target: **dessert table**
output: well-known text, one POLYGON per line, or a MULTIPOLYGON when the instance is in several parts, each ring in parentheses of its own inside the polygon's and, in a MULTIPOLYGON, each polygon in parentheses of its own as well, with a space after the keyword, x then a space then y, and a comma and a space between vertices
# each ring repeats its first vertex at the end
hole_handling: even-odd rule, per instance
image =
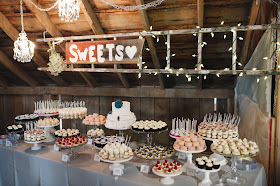
MULTIPOLYGON (((53 144, 43 144, 41 149, 37 151, 33 151, 29 148, 33 145, 22 143, 18 146, 10 147, 0 146, 0 163, 1 167, 0 176, 0 185, 37 185, 47 186, 66 185, 120 185, 124 186, 139 185, 161 185, 160 178, 152 173, 152 171, 148 174, 140 172, 140 166, 143 164, 149 164, 149 160, 140 159, 135 156, 131 161, 123 163, 125 166, 123 175, 119 177, 113 176, 108 163, 94 161, 94 155, 98 153, 96 149, 91 149, 91 145, 86 145, 78 148, 80 156, 66 163, 61 161, 62 159, 62 155, 67 153, 67 150, 59 151, 54 151, 53 144)), ((247 172, 242 172, 248 181, 245 185, 251 185, 258 186, 267 185, 265 173, 263 166, 259 163, 257 168, 255 171, 247 172)), ((196 186, 203 178, 204 174, 199 172, 195 177, 188 176, 184 173, 176 177, 174 185, 192 185, 196 186)), ((209 175, 212 182, 217 181, 224 172, 222 171, 209 175)))

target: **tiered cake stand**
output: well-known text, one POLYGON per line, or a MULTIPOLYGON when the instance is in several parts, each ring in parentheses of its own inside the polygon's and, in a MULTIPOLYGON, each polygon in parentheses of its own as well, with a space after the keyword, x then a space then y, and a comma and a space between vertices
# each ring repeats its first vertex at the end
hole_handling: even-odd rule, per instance
POLYGON ((43 141, 46 142, 51 142, 55 141, 55 138, 52 136, 51 131, 56 129, 53 128, 60 125, 58 123, 57 125, 47 126, 36 126, 39 128, 44 128, 46 131, 46 140, 43 141))
POLYGON ((113 161, 106 159, 102 159, 104 158, 100 157, 100 160, 107 163, 111 163, 112 165, 109 166, 109 169, 113 171, 115 167, 116 168, 119 168, 123 170, 124 169, 124 165, 122 164, 121 163, 129 161, 134 158, 133 157, 133 156, 127 159, 123 158, 119 158, 118 160, 113 161))
POLYGON ((33 144, 33 147, 31 147, 31 150, 35 150, 34 151, 42 149, 40 148, 42 147, 38 144, 46 141, 43 140, 41 141, 37 141, 33 142, 29 141, 24 141, 24 142, 29 144, 33 144))
POLYGON ((240 158, 244 158, 253 157, 257 155, 257 152, 256 154, 246 155, 241 155, 237 156, 231 155, 233 154, 227 155, 223 154, 216 151, 211 148, 211 150, 215 153, 223 156, 228 157, 232 159, 231 170, 222 175, 221 179, 225 181, 230 180, 236 182, 238 184, 245 184, 247 181, 247 179, 238 171, 237 166, 237 160, 240 158))
MULTIPOLYGON (((220 165, 226 165, 228 162, 226 158, 222 155, 218 154, 214 152, 210 157, 212 158, 216 158, 220 163, 220 165)), ((203 136, 198 135, 198 137, 200 137, 204 139, 205 140, 213 142, 214 141, 219 139, 208 138, 203 136)), ((235 139, 239 137, 238 135, 236 138, 231 138, 234 139, 235 139)))
POLYGON ((179 172, 171 174, 161 173, 158 172, 153 169, 152 168, 152 172, 156 175, 161 177, 165 177, 161 179, 160 178, 161 183, 165 185, 169 185, 174 183, 174 179, 171 177, 180 176, 178 175, 182 174, 182 170, 179 171, 179 172))
POLYGON ((203 180, 199 183, 198 182, 198 186, 208 186, 212 185, 212 181, 210 179, 210 173, 218 172, 220 170, 221 166, 220 165, 219 169, 215 169, 211 170, 200 169, 196 167, 196 170, 204 173, 204 175, 205 175, 203 180))
POLYGON ((153 134, 158 134, 168 131, 168 128, 163 130, 157 131, 139 131, 132 129, 131 130, 136 133, 141 134, 145 134, 147 135, 146 140, 147 138, 147 143, 148 145, 152 145, 153 143, 153 134))
POLYGON ((186 167, 191 168, 195 168, 197 167, 193 164, 192 159, 193 155, 191 154, 195 153, 199 153, 204 152, 207 148, 206 146, 203 150, 197 151, 186 151, 178 149, 173 146, 174 149, 179 152, 185 153, 187 156, 187 162, 184 166, 186 165, 186 167))
POLYGON ((88 139, 86 137, 86 142, 82 145, 70 147, 62 147, 58 145, 61 149, 69 149, 69 150, 67 154, 70 158, 75 158, 79 156, 79 154, 76 150, 77 147, 80 147, 87 144, 88 139))

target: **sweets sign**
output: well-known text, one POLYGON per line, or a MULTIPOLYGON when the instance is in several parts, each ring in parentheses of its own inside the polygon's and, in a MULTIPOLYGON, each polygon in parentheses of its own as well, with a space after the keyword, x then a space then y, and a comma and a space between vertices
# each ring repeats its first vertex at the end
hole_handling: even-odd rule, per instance
POLYGON ((132 39, 128 40, 114 40, 96 41, 70 42, 66 43, 66 62, 70 64, 89 64, 93 63, 108 64, 108 63, 113 64, 134 64, 138 63, 139 58, 141 54, 144 43, 144 39, 132 39))

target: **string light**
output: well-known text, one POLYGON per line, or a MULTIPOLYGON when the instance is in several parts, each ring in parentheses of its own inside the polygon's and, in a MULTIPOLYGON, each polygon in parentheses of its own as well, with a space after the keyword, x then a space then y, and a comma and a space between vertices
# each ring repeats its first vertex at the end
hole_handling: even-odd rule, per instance
POLYGON ((196 33, 192 33, 194 34, 192 35, 196 37, 198 35, 196 33))
POLYGON ((227 36, 226 34, 226 32, 223 37, 225 40, 227 36))
POLYGON ((230 51, 232 50, 232 47, 231 47, 227 50, 230 51))
POLYGON ((240 77, 243 76, 243 72, 242 71, 239 75, 240 77))
POLYGON ((224 23, 224 21, 222 21, 221 24, 222 26, 224 23))
POLYGON ((169 74, 167 74, 167 77, 169 77, 169 74))
POLYGON ((197 79, 199 79, 199 76, 197 76, 197 79))
POLYGON ((177 55, 175 54, 170 55, 173 57, 177 55))
POLYGON ((157 72, 155 72, 154 75, 157 75, 157 72))
POLYGON ((145 66, 144 69, 147 69, 149 67, 145 66))
POLYGON ((211 32, 211 36, 213 39, 214 36, 214 32, 211 32))
POLYGON ((243 65, 239 62, 236 63, 240 66, 241 66, 243 65))
POLYGON ((197 55, 195 54, 193 54, 192 57, 197 57, 197 55))
POLYGON ((219 73, 217 73, 216 76, 219 77, 220 77, 219 73))
POLYGON ((264 79, 265 80, 269 77, 267 76, 265 76, 264 79))
POLYGON ((142 64, 145 64, 147 62, 142 62, 142 64))
POLYGON ((241 26, 241 22, 240 24, 239 22, 237 26, 241 26))
POLYGON ((244 40, 243 37, 238 37, 239 40, 244 40))
POLYGON ((141 73, 138 73, 138 79, 142 78, 141 77, 141 73))
POLYGON ((63 22, 64 21, 69 22, 69 21, 72 22, 78 18, 79 17, 80 7, 79 0, 59 0, 58 6, 59 12, 59 16, 63 22))
POLYGON ((262 59, 267 60, 268 60, 268 57, 265 57, 262 59))
POLYGON ((261 78, 257 78, 257 83, 259 83, 260 79, 261 78))
POLYGON ((151 26, 150 26, 150 30, 151 32, 153 27, 151 26))
POLYGON ((204 75, 204 79, 205 81, 207 77, 205 76, 207 75, 204 75))
POLYGON ((157 42, 159 42, 159 36, 157 36, 157 42))
POLYGON ((257 70, 257 68, 252 68, 253 71, 257 70))
POLYGON ((148 48, 144 48, 148 51, 150 51, 150 49, 148 48))

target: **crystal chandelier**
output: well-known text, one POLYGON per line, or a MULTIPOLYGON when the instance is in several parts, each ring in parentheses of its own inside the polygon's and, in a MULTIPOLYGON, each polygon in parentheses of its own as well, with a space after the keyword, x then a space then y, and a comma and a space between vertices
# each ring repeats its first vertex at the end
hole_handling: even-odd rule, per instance
POLYGON ((68 21, 73 22, 73 20, 77 20, 77 19, 79 16, 80 8, 79 4, 79 0, 59 0, 58 6, 59 12, 59 18, 60 16, 62 21, 70 22, 68 21))
POLYGON ((24 30, 23 18, 22 1, 23 0, 20 0, 20 6, 21 20, 22 30, 17 39, 14 43, 14 59, 18 61, 19 62, 25 63, 26 62, 30 62, 32 58, 34 55, 34 50, 35 46, 33 42, 29 40, 28 39, 26 34, 24 30))

